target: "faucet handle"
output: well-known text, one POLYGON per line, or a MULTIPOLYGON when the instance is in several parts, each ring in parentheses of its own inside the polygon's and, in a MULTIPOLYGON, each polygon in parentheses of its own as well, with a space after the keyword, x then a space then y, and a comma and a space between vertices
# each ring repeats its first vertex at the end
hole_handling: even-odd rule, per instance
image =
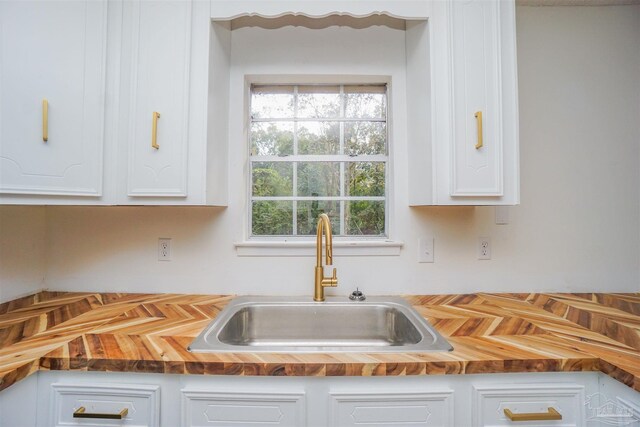
POLYGON ((326 287, 335 287, 338 285, 337 272, 336 268, 333 268, 333 272, 332 277, 326 277, 322 278, 321 286, 326 287))

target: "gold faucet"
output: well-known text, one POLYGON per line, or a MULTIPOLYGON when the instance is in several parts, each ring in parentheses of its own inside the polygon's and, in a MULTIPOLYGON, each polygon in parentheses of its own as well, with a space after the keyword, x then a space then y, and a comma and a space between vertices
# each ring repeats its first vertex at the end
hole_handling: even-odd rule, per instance
POLYGON ((333 273, 332 277, 324 277, 324 268, 322 264, 322 241, 323 233, 325 236, 326 260, 326 265, 332 265, 332 233, 329 218, 325 213, 321 213, 318 219, 317 226, 317 233, 316 250, 317 254, 315 272, 315 284, 314 301, 321 302, 325 300, 324 293, 324 287, 336 287, 338 283, 336 268, 333 268, 333 273))

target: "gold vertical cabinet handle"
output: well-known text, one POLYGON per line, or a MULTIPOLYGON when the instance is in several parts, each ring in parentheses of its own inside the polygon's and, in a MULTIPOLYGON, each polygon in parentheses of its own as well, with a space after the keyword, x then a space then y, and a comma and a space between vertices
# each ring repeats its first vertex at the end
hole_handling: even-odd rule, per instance
POLYGON ((483 138, 482 117, 482 113, 483 112, 479 111, 475 113, 474 117, 476 118, 477 122, 477 142, 475 146, 476 149, 483 147, 483 138))
POLYGON ((73 418, 80 418, 103 419, 121 419, 125 418, 128 414, 128 408, 124 408, 118 413, 87 413, 85 407, 81 406, 73 413, 73 418))
POLYGON ((547 412, 543 413, 520 413, 514 414, 510 409, 504 409, 504 414, 512 421, 532 421, 555 420, 562 420, 562 416, 557 410, 552 407, 549 407, 547 412))
POLYGON ((42 138, 44 142, 48 142, 48 101, 47 99, 43 99, 42 104, 42 138))
POLYGON ((160 148, 158 144, 157 143, 157 122, 159 117, 160 119, 160 113, 156 112, 153 112, 152 127, 152 141, 151 145, 153 149, 158 149, 160 148))

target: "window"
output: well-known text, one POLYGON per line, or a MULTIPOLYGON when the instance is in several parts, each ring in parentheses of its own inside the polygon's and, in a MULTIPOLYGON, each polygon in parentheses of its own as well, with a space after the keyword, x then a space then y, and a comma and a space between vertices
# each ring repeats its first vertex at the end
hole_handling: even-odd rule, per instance
POLYGON ((317 218, 320 213, 327 213, 331 221, 334 235, 349 237, 387 237, 387 186, 388 158, 387 91, 386 84, 372 85, 252 85, 250 100, 250 233, 251 237, 282 236, 306 236, 314 234, 317 218))

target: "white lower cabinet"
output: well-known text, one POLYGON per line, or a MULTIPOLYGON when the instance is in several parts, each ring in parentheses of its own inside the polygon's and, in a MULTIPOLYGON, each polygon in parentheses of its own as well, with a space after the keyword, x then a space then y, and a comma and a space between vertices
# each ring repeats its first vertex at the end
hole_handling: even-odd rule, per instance
POLYGON ((614 420, 617 426, 634 427, 640 427, 640 393, 633 390, 603 374, 599 374, 599 380, 598 393, 587 396, 585 404, 587 419, 594 420, 601 420, 601 423, 596 425, 612 425, 614 420))
POLYGON ((288 393, 268 392, 256 392, 251 390, 231 392, 225 391, 194 390, 187 388, 182 391, 182 425, 191 427, 202 426, 253 426, 267 424, 277 426, 288 426, 293 427, 305 424, 305 395, 304 391, 288 393))
POLYGON ((328 425, 335 426, 383 425, 406 426, 453 426, 453 390, 441 392, 376 393, 372 392, 350 393, 330 392, 330 409, 331 419, 328 425))
POLYGON ((391 377, 255 377, 50 371, 38 373, 0 393, 0 427, 44 426, 232 426, 236 427, 265 425, 306 427, 381 426, 582 426, 593 427, 613 425, 640 427, 640 394, 605 375, 596 372, 497 374, 391 377), (72 416, 82 406, 85 412, 112 414, 128 409, 122 420, 106 419, 79 419, 72 416), (510 421, 504 410, 516 415, 559 413, 562 420, 510 421))
POLYGON ((216 377, 188 376, 183 378, 182 399, 182 426, 249 426, 266 425, 303 427, 382 426, 454 426, 454 390, 446 386, 446 377, 380 378, 362 377, 216 377))
POLYGON ((582 426, 586 424, 585 415, 585 385, 567 383, 553 384, 546 383, 542 384, 490 385, 473 386, 473 426, 508 426, 529 421, 536 421, 537 426, 582 426))
MULTIPOLYGON (((23 425, 45 427, 80 426, 132 426, 141 427, 178 426, 176 415, 180 414, 176 396, 179 376, 152 374, 50 371, 37 373, 37 423, 23 425)), ((21 427, 22 425, 6 424, 9 427, 21 427)), ((0 426, 6 426, 0 417, 0 426)), ((6 392, 12 392, 10 387, 6 392)))
POLYGON ((72 425, 87 426, 123 425, 128 426, 159 426, 159 385, 109 384, 76 384, 54 383, 50 388, 51 400, 49 416, 52 426, 67 426, 72 425))

